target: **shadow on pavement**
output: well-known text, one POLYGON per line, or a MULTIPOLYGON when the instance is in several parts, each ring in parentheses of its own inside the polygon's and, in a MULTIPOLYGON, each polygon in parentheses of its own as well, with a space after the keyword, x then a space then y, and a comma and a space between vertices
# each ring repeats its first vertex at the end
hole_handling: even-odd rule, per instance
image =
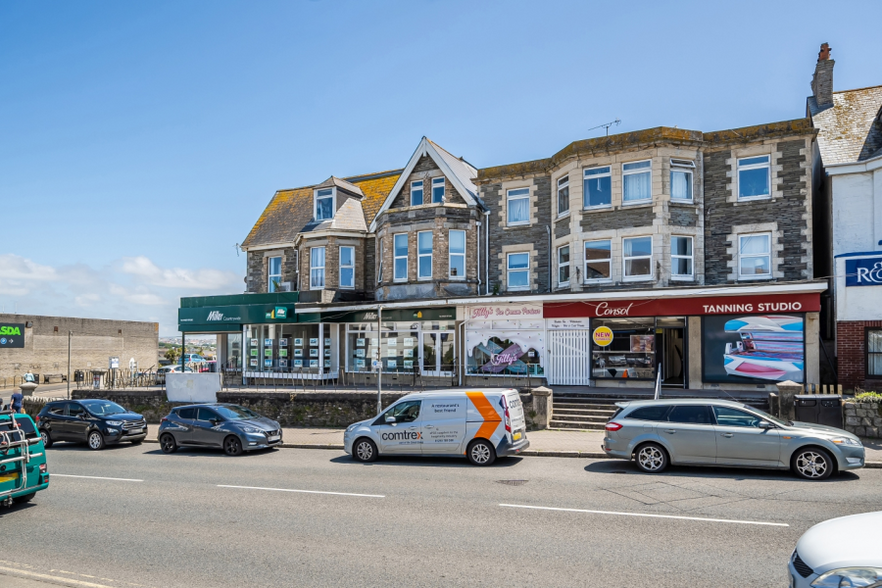
MULTIPOLYGON (((345 465, 369 467, 376 465, 410 467, 475 468, 479 467, 472 465, 466 458, 425 457, 413 456, 382 456, 377 461, 369 463, 358 462, 349 455, 335 457, 329 460, 332 463, 345 465)), ((520 457, 498 458, 489 468, 506 468, 516 466, 524 459, 520 457)))
POLYGON ((153 456, 161 456, 167 458, 173 458, 177 456, 190 458, 197 457, 206 457, 230 459, 246 459, 250 457, 254 457, 270 455, 279 452, 277 447, 247 451, 237 456, 228 456, 222 449, 193 447, 179 447, 176 452, 170 454, 166 454, 159 449, 154 449, 143 453, 144 455, 153 456))
POLYGON ((113 444, 107 444, 102 450, 91 450, 85 442, 54 441, 52 445, 48 450, 50 452, 58 450, 67 451, 98 452, 120 450, 125 448, 138 447, 142 444, 133 444, 129 442, 125 442, 113 444))
POLYGON ((840 472, 825 480, 818 481, 801 479, 787 471, 781 470, 748 469, 744 468, 670 466, 663 472, 656 474, 649 474, 641 471, 635 463, 622 460, 606 460, 593 462, 583 468, 586 472, 598 474, 620 474, 639 475, 649 479, 696 478, 730 479, 735 481, 748 480, 779 480, 810 483, 815 484, 857 481, 861 478, 853 471, 840 472))

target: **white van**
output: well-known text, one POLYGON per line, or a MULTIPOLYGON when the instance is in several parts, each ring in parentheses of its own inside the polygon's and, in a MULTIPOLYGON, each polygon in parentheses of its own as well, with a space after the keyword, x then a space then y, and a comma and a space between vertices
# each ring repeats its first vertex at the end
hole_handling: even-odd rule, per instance
POLYGON ((375 461, 379 455, 466 456, 474 465, 490 465, 499 457, 514 455, 528 448, 524 411, 518 392, 512 389, 477 390, 451 390, 411 394, 400 399, 376 417, 349 425, 344 434, 344 450, 358 461, 367 462, 375 461))

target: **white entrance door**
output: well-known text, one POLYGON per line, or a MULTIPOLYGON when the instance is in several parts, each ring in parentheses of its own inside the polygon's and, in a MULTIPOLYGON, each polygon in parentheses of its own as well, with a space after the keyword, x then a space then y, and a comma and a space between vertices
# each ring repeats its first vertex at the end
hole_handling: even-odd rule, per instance
POLYGON ((424 331, 422 335, 421 356, 422 374, 428 376, 451 376, 454 366, 454 331, 424 331))
POLYGON ((591 332, 587 330, 549 330, 549 383, 553 385, 589 385, 591 370, 590 342, 591 332))

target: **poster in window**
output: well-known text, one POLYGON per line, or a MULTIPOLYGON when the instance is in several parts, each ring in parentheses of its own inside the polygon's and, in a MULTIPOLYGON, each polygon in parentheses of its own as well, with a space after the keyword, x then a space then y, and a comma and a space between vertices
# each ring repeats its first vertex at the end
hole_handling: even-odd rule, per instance
POLYGON ((413 357, 413 349, 405 349, 404 352, 404 357, 413 357))
POLYGON ((279 367, 284 368, 286 368, 288 365, 288 361, 285 359, 280 359, 279 362, 279 367))
POLYGON ((325 338, 324 341, 324 346, 326 347, 330 347, 331 345, 331 339, 329 338, 325 338))
POLYGON ((378 357, 378 351, 376 348, 372 348, 374 349, 371 349, 371 358, 373 359, 377 359, 378 357))
POLYGON ((324 351, 324 357, 329 358, 327 357, 331 357, 331 349, 327 348, 324 351))
POLYGON ((319 350, 317 349, 310 349, 309 352, 309 356, 312 357, 318 357, 319 355, 319 350))
POLYGON ((271 349, 265 349, 264 352, 265 357, 272 357, 273 354, 273 350, 271 349))
POLYGON ((254 338, 252 338, 251 340, 250 338, 250 343, 251 347, 257 347, 259 343, 258 339, 254 338))
POLYGON ((301 338, 295 338, 294 341, 294 346, 297 347, 302 347, 303 345, 303 339, 301 338))
POLYGON ((286 349, 279 349, 279 357, 282 358, 287 357, 288 355, 288 350, 286 349))
POLYGON ((258 367, 258 359, 256 358, 251 358, 250 361, 250 366, 255 368, 258 367))
POLYGON ((267 339, 264 339, 264 346, 267 347, 272 347, 273 345, 273 339, 269 338, 265 338, 267 339))
POLYGON ((264 362, 264 367, 267 368, 272 368, 272 364, 273 360, 271 359, 265 359, 264 362))
POLYGON ((366 339, 364 338, 357 338, 356 341, 356 346, 359 347, 365 347, 366 343, 366 339))
POLYGON ((393 349, 387 349, 387 357, 397 357, 398 353, 397 354, 397 350, 393 349))
POLYGON ((303 366, 303 360, 299 359, 295 359, 294 362, 294 367, 297 368, 302 368, 303 366))
POLYGON ((403 368, 406 369, 413 369, 413 361, 411 360, 404 360, 403 363, 403 368))
POLYGON ((763 384, 791 380, 798 383, 804 382, 805 345, 804 334, 804 319, 802 315, 718 315, 702 317, 702 356, 703 382, 763 384))
POLYGON ((356 359, 355 362, 355 367, 358 369, 364 369, 365 367, 365 360, 363 359, 356 359))
POLYGON ((258 355, 259 350, 256 348, 251 348, 250 351, 250 355, 253 357, 257 357, 258 355))
POLYGON ((313 347, 317 347, 319 345, 318 340, 318 338, 310 338, 309 341, 309 346, 313 347))
POLYGON ((406 347, 413 347, 414 345, 414 338, 409 337, 405 337, 404 339, 403 337, 403 345, 406 347))
POLYGON ((287 347, 288 345, 288 339, 286 338, 282 338, 279 342, 280 347, 287 347))
POLYGON ((386 342, 389 347, 393 347, 397 346, 397 338, 388 338, 386 342))
POLYGON ((303 357, 303 349, 297 348, 295 348, 294 351, 294 357, 303 357))
POLYGON ((355 356, 357 357, 361 357, 361 358, 365 357, 365 349, 356 349, 355 352, 355 356))
POLYGON ((329 359, 325 359, 324 362, 324 367, 326 368, 330 368, 331 366, 331 360, 329 359))
POLYGON ((312 368, 318 368, 319 366, 319 364, 318 360, 312 359, 311 358, 309 367, 312 368))
POLYGON ((387 368, 389 369, 393 369, 397 368, 397 361, 395 360, 391 359, 387 360, 387 368))
POLYGON ((632 353, 654 353, 654 335, 630 335, 630 349, 632 353))

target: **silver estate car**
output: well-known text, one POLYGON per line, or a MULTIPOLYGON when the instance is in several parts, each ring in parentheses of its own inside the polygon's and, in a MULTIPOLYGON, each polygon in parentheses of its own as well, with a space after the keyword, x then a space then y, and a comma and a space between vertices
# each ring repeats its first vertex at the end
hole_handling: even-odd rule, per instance
POLYGON ((854 587, 870 587, 882 585, 882 540, 879 536, 879 530, 882 526, 882 512, 871 512, 828 520, 811 527, 799 540, 790 560, 788 568, 792 588, 835 588, 847 586, 854 587))
POLYGON ((865 451, 858 437, 843 430, 823 425, 781 420, 755 408, 736 402, 712 399, 683 399, 679 400, 654 400, 617 403, 618 410, 608 422, 602 448, 610 456, 629 460, 633 458, 641 470, 650 473, 662 472, 669 464, 747 467, 792 470, 795 475, 808 480, 822 480, 839 471, 864 467, 865 451))

